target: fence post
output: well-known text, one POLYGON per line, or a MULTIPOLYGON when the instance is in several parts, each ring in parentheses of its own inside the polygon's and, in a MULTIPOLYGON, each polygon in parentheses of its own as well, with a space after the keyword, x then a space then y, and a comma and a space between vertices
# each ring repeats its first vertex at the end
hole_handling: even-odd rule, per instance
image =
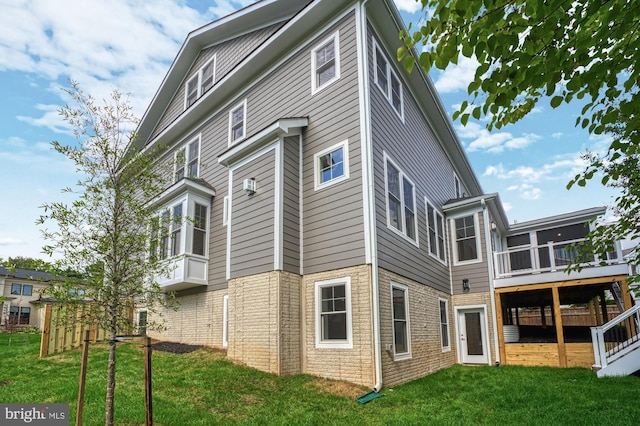
POLYGON ((85 387, 88 352, 89 345, 90 339, 90 332, 88 329, 85 333, 85 337, 83 345, 82 357, 78 399, 77 405, 76 426, 80 426, 82 423, 83 403, 85 387))
POLYGON ((145 391, 145 400, 146 422, 146 426, 153 426, 152 398, 152 356, 151 340, 149 336, 145 337, 144 352, 144 369, 145 391))
POLYGON ((43 330, 41 338, 41 344, 39 357, 42 358, 48 355, 51 324, 51 319, 52 305, 46 303, 45 308, 43 326, 43 330))

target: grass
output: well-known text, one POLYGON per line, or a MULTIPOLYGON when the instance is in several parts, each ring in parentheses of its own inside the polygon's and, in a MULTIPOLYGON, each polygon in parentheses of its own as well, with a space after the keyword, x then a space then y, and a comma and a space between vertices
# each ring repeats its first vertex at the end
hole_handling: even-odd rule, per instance
MULTIPOLYGON (((504 366, 500 368, 455 366, 401 386, 382 389, 385 396, 362 406, 353 399, 369 390, 351 384, 303 375, 279 377, 230 363, 220 352, 202 349, 191 353, 179 355, 155 351, 153 355, 153 397, 154 423, 161 425, 262 424, 285 425, 333 424, 340 425, 479 425, 636 425, 640 414, 640 381, 636 376, 598 379, 590 370, 504 366)), ((0 333, 0 403, 70 403, 70 424, 74 424, 79 373, 80 351, 74 350, 43 359, 38 359, 39 339, 34 335, 27 341, 15 338, 8 346, 8 335, 0 333)), ((123 342, 118 348, 115 422, 120 425, 144 425, 143 359, 140 344, 123 342)), ((84 425, 104 424, 107 351, 106 345, 94 344, 90 348, 84 411, 84 425)))

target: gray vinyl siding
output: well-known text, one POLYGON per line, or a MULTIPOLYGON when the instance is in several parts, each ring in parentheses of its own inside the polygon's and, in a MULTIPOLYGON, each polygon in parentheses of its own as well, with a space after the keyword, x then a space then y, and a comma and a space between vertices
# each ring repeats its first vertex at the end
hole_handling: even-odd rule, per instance
POLYGON ((184 112, 185 89, 187 81, 216 54, 215 82, 219 81, 230 72, 246 57, 250 54, 269 37, 281 27, 284 23, 278 23, 253 32, 202 50, 200 54, 185 77, 184 81, 179 87, 173 99, 169 104, 166 110, 153 133, 152 138, 158 134, 184 112))
POLYGON ((283 269, 288 272, 300 274, 300 205, 300 137, 296 136, 294 137, 288 137, 284 139, 283 202, 283 269))
MULTIPOLYGON (((374 57, 371 30, 366 41, 368 45, 371 113, 371 125, 375 192, 377 243, 377 250, 380 267, 445 292, 450 293, 448 266, 431 257, 429 251, 424 196, 439 210, 446 201, 455 197, 453 179, 454 169, 430 126, 414 100, 403 79, 401 70, 394 58, 395 54, 386 53, 386 58, 400 80, 403 88, 404 116, 404 124, 374 80, 374 57), (387 227, 384 152, 415 185, 418 246, 409 241, 387 227)), ((381 50, 385 50, 385 46, 376 41, 381 50)), ((397 46, 392 46, 388 48, 394 53, 397 46)))
POLYGON ((274 270, 274 227, 276 206, 275 197, 275 150, 272 149, 247 164, 240 167, 233 171, 231 214, 232 218, 231 241, 231 278, 253 275, 274 270), (243 189, 243 179, 256 179, 257 191, 249 197, 243 189))
MULTIPOLYGON (((462 279, 469 279, 470 293, 490 292, 488 268, 487 261, 489 261, 487 254, 487 250, 484 226, 484 217, 482 211, 475 213, 478 215, 479 229, 476 229, 476 234, 480 241, 480 252, 483 259, 479 262, 452 266, 452 282, 453 294, 463 294, 462 279)), ((453 239, 450 244, 451 248, 450 253, 453 258, 453 239)), ((447 224, 451 232, 451 220, 447 220, 447 224)))

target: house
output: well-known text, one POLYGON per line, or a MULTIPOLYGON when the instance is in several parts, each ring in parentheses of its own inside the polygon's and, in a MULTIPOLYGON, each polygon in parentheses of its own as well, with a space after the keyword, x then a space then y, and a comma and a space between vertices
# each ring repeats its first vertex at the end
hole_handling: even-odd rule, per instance
MULTIPOLYGON (((162 290, 174 292, 181 309, 162 312, 166 330, 150 332, 153 338, 225 348, 231 360, 280 375, 305 373, 362 384, 377 389, 398 384, 458 363, 492 364, 505 357, 499 330, 504 317, 497 301, 498 288, 510 288, 509 274, 497 269, 495 256, 521 233, 535 231, 523 228, 513 235, 497 194, 484 194, 429 77, 417 69, 408 74, 395 60, 402 20, 392 1, 262 0, 190 33, 140 122, 137 143, 141 149, 154 145, 169 147, 164 159, 175 164, 168 188, 154 201, 162 208, 153 226, 167 229, 149 247, 174 268, 168 276, 155 277, 162 290)), ((142 326, 155 317, 143 305, 137 312, 142 326)))
POLYGON ((1 301, 0 320, 0 327, 6 327, 14 325, 24 326, 25 325, 41 328, 44 320, 38 302, 43 291, 51 285, 50 283, 52 276, 48 273, 32 270, 16 268, 7 268, 0 265, 0 288, 2 291, 0 294, 5 298, 1 301))

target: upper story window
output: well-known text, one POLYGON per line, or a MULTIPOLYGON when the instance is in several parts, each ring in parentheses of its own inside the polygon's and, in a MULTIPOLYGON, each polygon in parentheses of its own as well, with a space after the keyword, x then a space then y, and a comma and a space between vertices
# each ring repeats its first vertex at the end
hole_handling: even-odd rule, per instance
POLYGON ((185 89, 185 109, 194 104, 197 100, 201 96, 212 87, 215 81, 215 70, 216 58, 215 56, 196 72, 187 82, 185 89))
POLYGON ((14 295, 18 295, 31 296, 32 294, 33 289, 33 285, 29 284, 26 284, 12 283, 11 288, 11 294, 14 295))
POLYGON ((311 56, 312 66, 311 64, 312 76, 312 95, 340 78, 340 65, 339 42, 339 32, 336 32, 335 34, 326 39, 319 45, 312 50, 311 56))
POLYGON ((417 244, 417 224, 415 196, 415 186, 406 176, 385 154, 385 166, 387 201, 387 226, 411 240, 417 244))
POLYGON ((347 348, 352 348, 350 285, 350 277, 315 282, 316 328, 316 347, 347 348))
POLYGON ((244 101, 232 109, 229 113, 229 146, 245 138, 246 136, 246 122, 247 102, 245 99, 244 101))
POLYGON ((208 213, 207 215, 208 210, 207 206, 198 203, 194 203, 193 233, 192 244, 192 253, 198 255, 204 256, 206 252, 206 235, 207 233, 206 228, 208 213))
POLYGON ((456 174, 454 172, 454 189, 455 197, 456 199, 461 198, 463 197, 463 193, 460 181, 456 174))
POLYGON ((473 262, 481 260, 479 235, 478 231, 479 227, 477 216, 476 214, 460 217, 453 219, 454 233, 454 254, 456 263, 473 262))
POLYGON ((200 144, 200 135, 191 141, 184 147, 178 150, 175 155, 175 170, 174 174, 176 182, 177 181, 185 177, 195 178, 199 176, 199 166, 200 144))
POLYGON ((374 78, 376 83, 400 118, 404 121, 403 112, 403 91, 402 86, 398 77, 392 68, 381 49, 374 40, 373 44, 374 58, 374 78))
POLYGON ((429 251, 431 255, 437 258, 442 262, 446 262, 444 219, 442 214, 438 210, 434 208, 432 204, 427 201, 427 222, 429 242, 429 251))
POLYGON ((314 155, 314 159, 315 189, 318 190, 349 178, 348 149, 348 140, 345 140, 314 155))
POLYGON ((408 287, 392 282, 391 286, 393 333, 393 338, 394 360, 410 358, 411 354, 410 345, 410 332, 408 294, 408 287))

